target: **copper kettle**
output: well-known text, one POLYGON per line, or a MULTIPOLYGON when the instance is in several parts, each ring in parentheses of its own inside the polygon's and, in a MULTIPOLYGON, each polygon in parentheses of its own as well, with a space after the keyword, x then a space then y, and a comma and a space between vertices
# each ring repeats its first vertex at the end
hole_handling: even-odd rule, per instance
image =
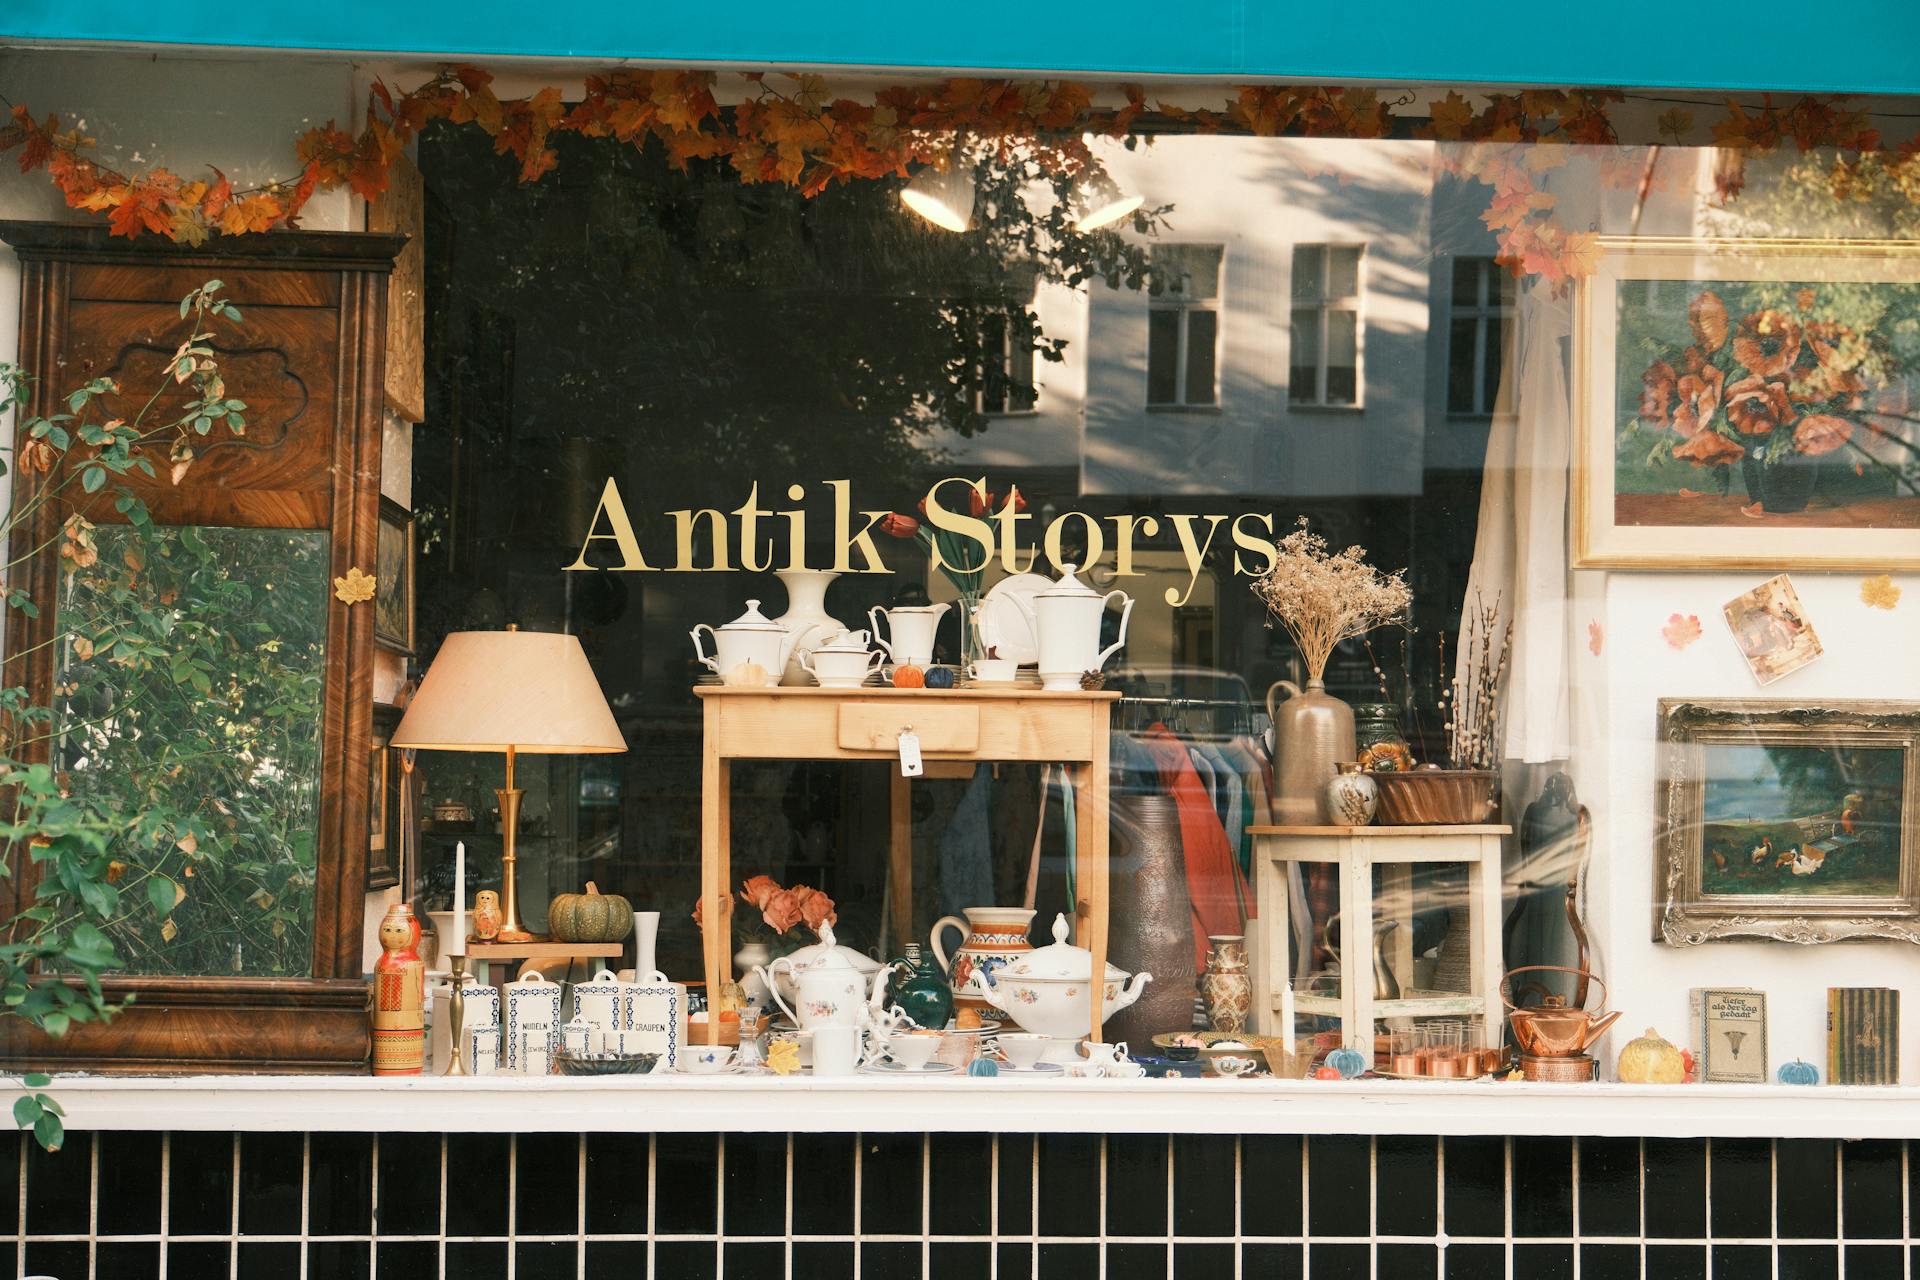
POLYGON ((1582 990, 1589 983, 1601 986, 1601 1007, 1606 1003, 1604 983, 1586 971, 1562 966, 1541 965, 1518 968, 1509 972, 1503 980, 1501 989, 1516 1042, 1524 1055, 1538 1058, 1571 1057, 1584 1053, 1621 1015, 1621 1011, 1595 1012, 1570 1005, 1564 996, 1546 994, 1539 1004, 1523 1007, 1515 1003, 1510 988, 1516 975, 1537 972, 1555 972, 1572 974, 1580 978, 1582 990))

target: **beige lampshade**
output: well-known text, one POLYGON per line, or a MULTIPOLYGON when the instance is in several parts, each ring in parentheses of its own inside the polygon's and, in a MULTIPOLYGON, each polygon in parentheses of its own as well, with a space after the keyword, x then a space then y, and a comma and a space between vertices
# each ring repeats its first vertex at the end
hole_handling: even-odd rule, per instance
POLYGON ((505 751, 510 747, 521 753, 600 753, 625 751, 626 745, 578 639, 568 634, 511 630, 458 632, 448 635, 390 740, 393 747, 436 750, 505 751))

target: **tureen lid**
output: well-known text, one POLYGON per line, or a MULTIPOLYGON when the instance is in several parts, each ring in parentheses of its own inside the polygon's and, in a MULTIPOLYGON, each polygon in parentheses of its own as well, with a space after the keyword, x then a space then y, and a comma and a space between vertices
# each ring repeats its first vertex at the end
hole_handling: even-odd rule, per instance
POLYGON ((786 632, 786 626, 769 618, 761 612, 759 599, 748 599, 746 611, 739 617, 719 628, 720 630, 739 631, 765 631, 786 632))
MULTIPOLYGON (((1052 927, 1053 944, 1035 949, 1013 960, 1002 972, 1007 975, 1036 979, 1087 980, 1091 972, 1091 955, 1090 950, 1068 943, 1069 927, 1066 914, 1059 913, 1052 927)), ((1130 975, 1110 963, 1106 967, 1106 979, 1111 980, 1124 980, 1130 975)))
POLYGON ((812 652, 865 652, 869 646, 868 633, 863 630, 839 630, 829 635, 821 642, 811 646, 812 652))
POLYGON ((1067 569, 1052 585, 1035 594, 1040 597, 1094 597, 1099 594, 1081 582, 1072 569, 1067 569))

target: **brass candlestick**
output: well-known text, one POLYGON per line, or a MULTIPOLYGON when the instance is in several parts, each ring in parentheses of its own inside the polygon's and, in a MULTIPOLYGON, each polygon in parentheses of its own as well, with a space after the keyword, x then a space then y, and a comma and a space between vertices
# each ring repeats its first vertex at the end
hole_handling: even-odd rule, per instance
MULTIPOLYGON (((445 1075, 458 1076, 469 1074, 464 1063, 464 1000, 465 954, 456 954, 449 957, 449 973, 451 988, 449 999, 449 1026, 450 1056, 445 1075)), ((459 930, 460 922, 456 920, 454 927, 459 930)))

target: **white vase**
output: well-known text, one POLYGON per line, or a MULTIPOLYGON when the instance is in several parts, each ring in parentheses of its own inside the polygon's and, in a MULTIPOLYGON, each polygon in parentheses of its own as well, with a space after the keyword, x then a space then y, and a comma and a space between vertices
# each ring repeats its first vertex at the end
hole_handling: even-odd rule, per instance
POLYGON ((802 686, 815 684, 814 678, 799 665, 799 653, 826 642, 848 629, 824 610, 824 598, 829 584, 840 575, 836 571, 787 569, 775 572, 788 593, 788 609, 775 620, 788 629, 794 638, 790 655, 779 682, 783 686, 802 686))
POLYGON ((768 988, 757 967, 764 971, 764 967, 771 962, 772 956, 766 943, 755 941, 744 943, 733 957, 736 968, 737 979, 745 997, 749 1002, 764 1008, 770 1007, 772 1002, 768 988))
POLYGON ((634 911, 635 967, 636 981, 643 982, 657 971, 657 936, 661 915, 659 911, 634 911))

